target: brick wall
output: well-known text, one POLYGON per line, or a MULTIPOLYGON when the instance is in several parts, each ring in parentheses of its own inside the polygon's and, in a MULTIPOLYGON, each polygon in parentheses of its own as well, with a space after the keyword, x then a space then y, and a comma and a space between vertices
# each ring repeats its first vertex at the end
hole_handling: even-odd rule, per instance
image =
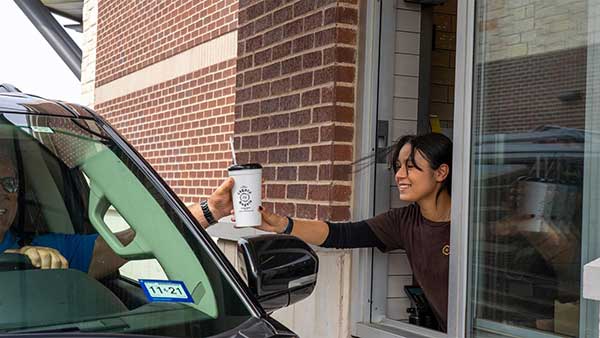
MULTIPOLYGON (((229 31, 237 29, 237 10, 239 2, 235 0, 143 1, 126 1, 98 0, 98 9, 95 92, 95 109, 115 127, 154 167, 185 203, 195 202, 211 193, 228 174, 224 171, 230 163, 229 140, 233 132, 236 70, 235 38, 227 50, 214 50, 213 43, 220 41, 231 41, 229 31)), ((219 42, 214 46, 223 46, 224 42, 219 42)))
POLYGON ((230 153, 228 141, 233 131, 235 92, 235 70, 236 60, 232 59, 155 85, 96 105, 96 110, 112 124, 154 167, 185 202, 196 202, 199 196, 209 195, 227 175, 225 169, 230 163, 230 153))
POLYGON ((457 0, 449 0, 442 5, 433 7, 434 41, 431 60, 432 61, 431 76, 431 97, 430 114, 437 114, 442 122, 442 127, 452 127, 454 106, 453 102, 454 94, 455 65, 456 53, 456 36, 457 0))
POLYGON ((96 87, 165 59, 224 34, 237 28, 237 0, 195 0, 173 1, 169 0, 149 1, 98 0, 98 34, 96 74, 96 87))
POLYGON ((477 91, 475 111, 482 112, 474 115, 474 129, 482 128, 484 133, 503 133, 526 132, 538 127, 549 125, 585 129, 585 105, 587 58, 587 48, 583 47, 531 56, 491 62, 478 66, 475 81, 481 89, 477 91), (559 96, 570 93, 578 93, 579 97, 572 101, 561 101, 559 96))
POLYGON ((477 28, 479 32, 486 34, 485 42, 488 46, 485 57, 486 61, 492 61, 516 57, 546 53, 585 46, 588 38, 586 23, 588 19, 588 0, 561 1, 533 0, 509 0, 499 1, 489 0, 477 2, 479 16, 477 20, 477 28))
POLYGON ((266 207, 278 213, 297 217, 341 220, 350 219, 351 183, 351 163, 353 159, 354 116, 355 102, 358 8, 356 1, 334 1, 312 0, 288 1, 268 0, 264 1, 240 1, 235 119, 235 141, 239 162, 259 162, 263 164, 266 183, 266 207))

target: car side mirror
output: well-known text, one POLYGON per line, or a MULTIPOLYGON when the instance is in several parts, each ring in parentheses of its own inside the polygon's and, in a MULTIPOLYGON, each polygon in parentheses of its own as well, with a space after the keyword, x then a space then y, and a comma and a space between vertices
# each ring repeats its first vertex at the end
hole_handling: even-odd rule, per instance
POLYGON ((271 312, 297 302, 309 296, 315 288, 318 269, 318 257, 308 244, 294 236, 288 235, 267 234, 248 237, 244 237, 238 241, 238 261, 246 264, 240 264, 240 272, 247 282, 249 287, 267 312, 271 312))

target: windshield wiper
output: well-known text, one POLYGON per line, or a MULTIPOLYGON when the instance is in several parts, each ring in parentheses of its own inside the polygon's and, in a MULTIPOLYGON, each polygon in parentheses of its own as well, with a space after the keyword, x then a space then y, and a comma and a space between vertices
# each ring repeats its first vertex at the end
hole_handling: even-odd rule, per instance
POLYGON ((34 328, 19 330, 20 329, 8 331, 12 333, 48 333, 71 332, 80 332, 84 333, 89 332, 99 332, 126 329, 130 327, 126 322, 119 318, 107 318, 86 322, 82 322, 73 324, 34 328))

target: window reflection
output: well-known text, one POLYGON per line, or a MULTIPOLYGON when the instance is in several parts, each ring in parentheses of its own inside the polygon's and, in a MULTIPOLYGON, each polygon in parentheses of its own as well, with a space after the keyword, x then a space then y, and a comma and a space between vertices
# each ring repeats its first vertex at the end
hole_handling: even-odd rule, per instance
POLYGON ((580 278, 582 262, 582 233, 586 232, 584 212, 594 204, 590 198, 598 188, 590 185, 590 178, 599 172, 591 152, 590 140, 600 131, 593 122, 598 118, 589 95, 597 95, 596 75, 598 71, 594 40, 595 24, 591 9, 598 5, 591 1, 578 0, 566 2, 500 0, 477 1, 473 105, 470 225, 471 243, 471 303, 473 333, 493 332, 522 337, 535 336, 535 330, 565 336, 579 336, 580 308, 580 278))

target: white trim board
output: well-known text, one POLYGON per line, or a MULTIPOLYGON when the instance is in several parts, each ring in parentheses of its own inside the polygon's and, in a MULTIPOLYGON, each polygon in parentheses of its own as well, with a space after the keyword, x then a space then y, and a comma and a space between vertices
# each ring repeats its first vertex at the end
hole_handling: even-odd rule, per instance
POLYGON ((102 103, 107 101, 169 80, 237 57, 237 30, 236 30, 204 43, 166 59, 112 81, 96 88, 95 91, 95 105, 102 103))

